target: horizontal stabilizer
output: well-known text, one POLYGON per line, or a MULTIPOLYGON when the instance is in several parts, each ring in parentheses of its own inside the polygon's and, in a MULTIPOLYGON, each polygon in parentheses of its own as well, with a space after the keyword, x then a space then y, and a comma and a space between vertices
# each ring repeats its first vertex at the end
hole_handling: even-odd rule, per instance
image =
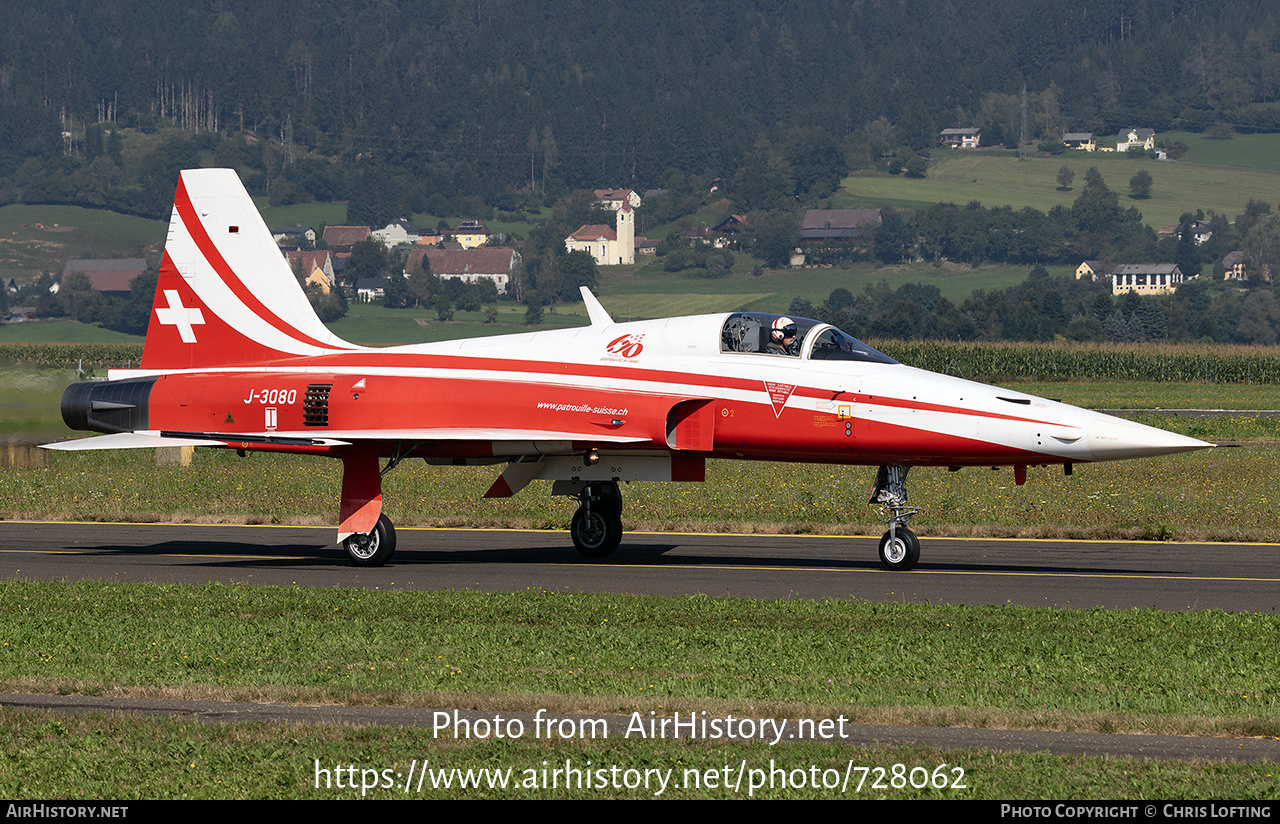
POLYGON ((125 432, 70 440, 40 445, 42 448, 61 451, 74 451, 192 446, 226 446, 226 442, 218 440, 171 437, 141 433, 125 432))

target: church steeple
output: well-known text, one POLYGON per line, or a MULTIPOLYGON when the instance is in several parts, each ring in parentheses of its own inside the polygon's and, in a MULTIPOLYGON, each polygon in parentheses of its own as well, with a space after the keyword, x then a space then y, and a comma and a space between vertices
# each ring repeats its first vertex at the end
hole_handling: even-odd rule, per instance
POLYGON ((616 225, 617 245, 617 264, 635 264, 635 229, 634 224, 635 216, 630 203, 624 200, 623 204, 617 211, 616 225))

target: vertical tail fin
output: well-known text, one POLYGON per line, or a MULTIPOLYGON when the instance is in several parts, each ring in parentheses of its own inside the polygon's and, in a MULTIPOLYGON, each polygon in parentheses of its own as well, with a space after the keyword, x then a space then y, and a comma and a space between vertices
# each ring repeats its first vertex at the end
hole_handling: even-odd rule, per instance
POLYGON ((359 348, 334 336, 319 320, 235 171, 225 169, 184 170, 180 176, 141 363, 144 369, 195 368, 256 364, 359 348))

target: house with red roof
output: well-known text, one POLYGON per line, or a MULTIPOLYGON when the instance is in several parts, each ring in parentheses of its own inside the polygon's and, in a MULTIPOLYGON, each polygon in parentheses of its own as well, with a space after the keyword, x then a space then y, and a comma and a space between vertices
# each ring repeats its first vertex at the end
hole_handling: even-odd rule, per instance
POLYGON ((481 280, 491 280, 495 285, 499 294, 504 294, 516 275, 521 262, 519 254, 513 249, 505 247, 485 247, 455 250, 426 247, 420 247, 410 250, 405 266, 405 277, 411 277, 422 270, 422 263, 424 259, 429 263, 431 273, 443 279, 459 279, 468 283, 476 283, 481 280))

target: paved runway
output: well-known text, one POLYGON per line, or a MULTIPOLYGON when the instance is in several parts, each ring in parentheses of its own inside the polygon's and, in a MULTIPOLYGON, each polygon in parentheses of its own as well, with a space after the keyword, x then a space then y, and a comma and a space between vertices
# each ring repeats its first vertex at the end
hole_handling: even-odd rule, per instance
POLYGON ((1065 608, 1152 607, 1169 610, 1206 609, 1264 612, 1280 609, 1280 545, 922 538, 921 562, 913 573, 883 571, 876 558, 876 538, 709 534, 629 533, 613 557, 594 562, 577 555, 566 533, 524 530, 398 529, 398 549, 391 563, 376 569, 351 567, 333 542, 333 527, 0 522, 0 576, 49 580, 109 580, 414 589, 456 588, 483 591, 554 590, 779 598, 841 598, 922 603, 1011 604, 1065 608))

